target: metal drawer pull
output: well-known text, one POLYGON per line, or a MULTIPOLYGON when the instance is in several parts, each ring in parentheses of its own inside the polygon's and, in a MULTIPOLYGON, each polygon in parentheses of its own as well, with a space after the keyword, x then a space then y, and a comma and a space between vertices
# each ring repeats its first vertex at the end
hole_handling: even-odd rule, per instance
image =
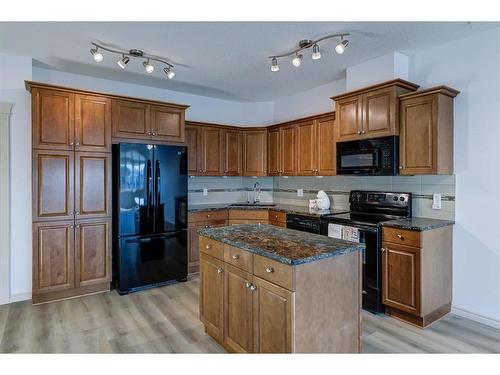
POLYGON ((363 290, 362 289, 362 294, 365 295, 367 294, 367 291, 363 290))
POLYGON ((204 247, 207 249, 209 249, 213 247, 209 244, 208 244, 204 247))
POLYGON ((70 229, 74 229, 74 225, 70 225, 70 229))
POLYGON ((237 260, 239 259, 239 255, 236 254, 232 256, 232 259, 237 260))
POLYGON ((252 284, 249 288, 251 291, 255 291, 257 288, 258 287, 252 284))
POLYGON ((220 274, 224 271, 223 270, 222 268, 218 268, 217 271, 218 274, 220 274))
POLYGON ((80 215, 80 211, 76 211, 75 213, 76 215, 80 215))
POLYGON ((273 273, 274 271, 275 270, 271 267, 267 267, 266 270, 267 273, 273 273))
POLYGON ((246 286, 245 284, 246 288, 249 288, 253 285, 249 282, 246 282, 246 286))
POLYGON ((80 146, 80 142, 76 142, 75 146, 76 144, 76 146, 80 146))
POLYGON ((76 225, 76 229, 80 229, 80 225, 76 225))
POLYGON ((381 248, 381 251, 384 252, 385 252, 386 249, 385 248, 381 248))
POLYGON ((405 238, 400 234, 397 234, 397 237, 402 240, 405 238))
POLYGON ((204 228, 210 228, 212 226, 208 225, 205 225, 204 228))
POLYGON ((70 146, 74 146, 74 142, 70 142, 69 144, 70 146))

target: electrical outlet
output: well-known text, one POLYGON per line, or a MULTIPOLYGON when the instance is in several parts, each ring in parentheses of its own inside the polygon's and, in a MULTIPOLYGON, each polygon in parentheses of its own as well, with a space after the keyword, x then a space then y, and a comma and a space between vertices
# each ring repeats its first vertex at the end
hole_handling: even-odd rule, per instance
POLYGON ((441 208, 441 194, 439 193, 435 193, 434 192, 433 197, 432 209, 440 210, 441 208))
POLYGON ((208 194, 208 190, 209 189, 205 188, 203 190, 203 196, 207 196, 208 194))
POLYGON ((297 189, 297 196, 299 197, 303 197, 303 189, 297 189))

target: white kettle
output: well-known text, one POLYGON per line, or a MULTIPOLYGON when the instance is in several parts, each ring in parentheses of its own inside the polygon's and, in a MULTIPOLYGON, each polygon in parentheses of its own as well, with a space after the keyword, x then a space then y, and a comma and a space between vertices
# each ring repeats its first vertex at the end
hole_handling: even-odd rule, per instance
POLYGON ((319 190, 317 194, 317 198, 316 200, 317 204, 317 208, 321 210, 325 210, 330 208, 330 200, 328 196, 323 190, 319 190))

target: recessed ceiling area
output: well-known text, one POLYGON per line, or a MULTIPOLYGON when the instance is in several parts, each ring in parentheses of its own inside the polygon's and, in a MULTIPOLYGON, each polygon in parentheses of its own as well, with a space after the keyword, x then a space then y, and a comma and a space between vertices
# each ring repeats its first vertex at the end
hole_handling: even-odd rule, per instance
POLYGON ((35 66, 72 73, 127 82, 194 94, 244 102, 271 101, 313 88, 344 77, 346 68, 393 51, 409 51, 427 46, 431 46, 467 36, 479 31, 498 26, 498 23, 439 22, 42 22, 2 22, 0 26, 0 52, 32 57, 35 66), (129 49, 138 48, 148 53, 166 57, 175 67, 176 77, 171 80, 166 79, 161 69, 147 75, 140 61, 129 62, 126 71, 118 68, 115 55, 104 53, 104 62, 95 63, 89 51, 92 41, 100 41, 129 49), (321 60, 312 60, 309 52, 304 52, 304 61, 299 68, 292 66, 290 59, 280 59, 280 72, 271 72, 269 56, 283 53, 295 49, 301 39, 316 39, 322 36, 342 32, 350 32, 349 45, 344 54, 339 55, 334 52, 336 42, 332 39, 321 44, 321 60))

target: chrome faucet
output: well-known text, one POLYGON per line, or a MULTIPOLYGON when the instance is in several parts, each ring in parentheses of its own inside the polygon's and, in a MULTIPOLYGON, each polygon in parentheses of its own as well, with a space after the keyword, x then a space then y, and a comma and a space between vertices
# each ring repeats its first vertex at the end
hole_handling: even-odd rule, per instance
POLYGON ((261 190, 259 182, 255 182, 253 189, 254 198, 253 203, 258 203, 260 202, 260 198, 261 190))

